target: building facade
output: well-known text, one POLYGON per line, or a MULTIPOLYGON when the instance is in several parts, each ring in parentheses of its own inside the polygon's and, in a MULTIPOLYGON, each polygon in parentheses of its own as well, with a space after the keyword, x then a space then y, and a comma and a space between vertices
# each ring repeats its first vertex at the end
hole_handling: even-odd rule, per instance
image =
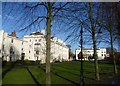
MULTIPOLYGON (((29 35, 24 36, 23 39, 20 39, 16 37, 16 33, 14 32, 10 35, 9 35, 5 32, 2 30, 0 30, 0 56, 3 60, 10 61, 22 60, 22 59, 26 60, 30 60, 34 61, 38 60, 42 63, 45 63, 46 55, 46 40, 45 31, 43 30, 40 31, 42 32, 34 32, 29 35)), ((51 62, 59 60, 60 61, 68 61, 69 57, 69 49, 62 40, 61 40, 56 37, 51 37, 51 60, 50 60, 51 62)))
MULTIPOLYGON (((107 51, 107 49, 105 48, 98 48, 97 51, 98 60, 101 60, 106 59, 104 58, 108 56, 107 51)), ((92 57, 94 52, 93 48, 84 48, 83 50, 83 54, 84 60, 88 60, 88 59, 91 55, 92 57)), ((78 55, 81 51, 80 47, 79 49, 76 49, 75 53, 76 51, 76 60, 79 60, 80 59, 78 55)))

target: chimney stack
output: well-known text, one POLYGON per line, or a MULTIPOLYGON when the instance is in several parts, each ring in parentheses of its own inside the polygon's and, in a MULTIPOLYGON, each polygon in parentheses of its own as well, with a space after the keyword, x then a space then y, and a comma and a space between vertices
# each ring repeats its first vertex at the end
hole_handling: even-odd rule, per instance
POLYGON ((16 31, 12 32, 11 36, 16 37, 16 32, 14 32, 16 31))

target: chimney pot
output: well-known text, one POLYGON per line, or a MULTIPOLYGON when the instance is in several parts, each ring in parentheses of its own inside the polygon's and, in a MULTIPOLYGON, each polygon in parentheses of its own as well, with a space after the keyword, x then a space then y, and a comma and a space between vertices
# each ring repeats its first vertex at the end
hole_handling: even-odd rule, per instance
POLYGON ((11 35, 14 37, 16 37, 16 32, 14 30, 14 33, 13 31, 11 35))

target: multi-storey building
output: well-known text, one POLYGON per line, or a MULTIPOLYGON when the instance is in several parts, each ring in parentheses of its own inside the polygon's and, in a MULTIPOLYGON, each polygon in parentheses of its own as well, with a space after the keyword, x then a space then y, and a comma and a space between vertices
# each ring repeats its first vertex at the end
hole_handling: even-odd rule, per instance
MULTIPOLYGON (((97 51, 98 60, 102 60, 106 57, 108 56, 106 48, 98 48, 97 51)), ((89 56, 93 56, 94 51, 93 48, 84 48, 83 51, 83 56, 85 60, 89 60, 88 59, 89 56)), ((76 58, 77 60, 80 59, 78 55, 81 51, 81 48, 77 49, 76 50, 76 58)))
MULTIPOLYGON (((24 36, 23 39, 20 39, 16 37, 16 32, 14 32, 10 35, 9 35, 5 32, 2 30, 0 30, 0 58, 1 56, 3 60, 10 61, 10 60, 13 61, 24 59, 36 61, 37 60, 41 61, 41 63, 45 63, 46 55, 46 40, 45 36, 46 38, 45 31, 43 30, 40 31, 42 32, 34 32, 29 35, 24 36)), ((66 62, 69 58, 69 48, 66 46, 64 42, 56 37, 51 37, 51 62, 58 60, 61 61, 65 60, 66 62)))

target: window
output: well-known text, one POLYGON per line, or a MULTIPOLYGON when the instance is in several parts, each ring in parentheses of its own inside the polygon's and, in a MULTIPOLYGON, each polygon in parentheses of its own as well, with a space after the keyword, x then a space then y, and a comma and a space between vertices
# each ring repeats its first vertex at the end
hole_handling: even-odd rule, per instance
POLYGON ((41 40, 42 39, 39 39, 39 43, 41 40))
POLYGON ((104 55, 102 54, 101 54, 102 56, 104 55))
POLYGON ((31 48, 31 45, 28 46, 31 48))
POLYGON ((37 49, 36 54, 39 55, 39 50, 38 51, 37 49))
POLYGON ((0 48, 0 52, 1 54, 1 50, 0 48))
POLYGON ((23 51, 23 47, 21 50, 23 51))
POLYGON ((5 45, 3 43, 2 49, 4 50, 5 45))
POLYGON ((23 41, 22 44, 23 46, 23 41))
POLYGON ((31 38, 30 41, 31 43, 31 38))
POLYGON ((30 54, 30 51, 29 52, 30 54))
POLYGON ((11 43, 13 43, 13 39, 11 39, 11 43))
POLYGON ((37 42, 37 38, 35 41, 37 42))
POLYGON ((13 53, 13 47, 11 45, 10 49, 10 53, 13 53))

